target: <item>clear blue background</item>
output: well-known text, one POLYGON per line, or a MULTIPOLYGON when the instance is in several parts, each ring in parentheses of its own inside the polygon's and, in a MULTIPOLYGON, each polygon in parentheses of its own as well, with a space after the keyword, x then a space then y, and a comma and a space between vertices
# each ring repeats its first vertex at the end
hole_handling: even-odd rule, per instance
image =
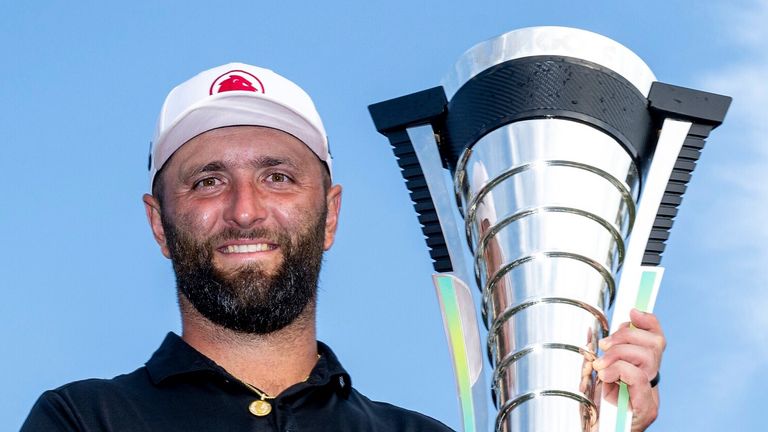
POLYGON ((410 202, 387 140, 376 133, 367 111, 368 104, 437 85, 462 52, 476 43, 512 29, 536 25, 567 25, 602 33, 631 48, 649 64, 661 81, 730 94, 736 98, 724 126, 713 133, 683 203, 663 261, 668 269, 656 309, 670 340, 663 367, 663 410, 652 431, 761 430, 768 347, 767 246, 768 153, 765 145, 768 91, 768 1, 563 1, 357 1, 302 2, 100 1, 57 2, 0 0, 0 165, 4 171, 0 231, 0 430, 17 430, 37 396, 46 389, 87 377, 110 377, 141 366, 169 330, 179 330, 171 266, 158 251, 147 226, 140 197, 147 188, 146 168, 148 144, 162 100, 171 87, 204 69, 233 60, 266 66, 300 83, 313 97, 323 116, 335 158, 335 179, 345 186, 339 240, 325 260, 319 302, 319 335, 334 348, 351 374, 355 386, 374 399, 385 400, 429 414, 457 429, 458 409, 445 339, 430 279, 431 264, 410 202))

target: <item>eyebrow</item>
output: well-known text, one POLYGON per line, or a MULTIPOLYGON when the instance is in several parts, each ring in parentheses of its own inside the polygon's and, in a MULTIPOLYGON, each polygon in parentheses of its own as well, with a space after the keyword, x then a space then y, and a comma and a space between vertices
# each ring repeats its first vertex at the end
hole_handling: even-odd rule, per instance
POLYGON ((268 156, 262 156, 264 157, 257 158, 250 161, 250 163, 253 167, 257 168, 272 167, 284 165, 293 168, 297 168, 297 164, 290 158, 280 158, 268 156))
POLYGON ((298 168, 297 164, 290 158, 281 158, 269 156, 264 156, 246 161, 228 160, 224 161, 220 160, 210 162, 206 164, 189 170, 185 177, 187 178, 196 176, 203 173, 221 171, 240 166, 247 165, 259 169, 284 165, 294 169, 298 168))

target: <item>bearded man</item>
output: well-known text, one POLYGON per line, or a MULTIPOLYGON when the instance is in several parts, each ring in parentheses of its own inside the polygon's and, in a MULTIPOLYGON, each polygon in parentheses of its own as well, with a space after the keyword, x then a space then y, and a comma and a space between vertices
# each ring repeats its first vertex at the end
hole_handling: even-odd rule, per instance
POLYGON ((164 256, 172 260, 182 320, 182 337, 170 333, 144 367, 110 380, 89 380, 72 383, 42 394, 21 430, 28 431, 442 431, 451 430, 434 419, 384 403, 371 401, 352 387, 350 378, 329 348, 315 339, 317 281, 323 252, 333 244, 341 202, 341 186, 331 184, 331 161, 324 127, 310 97, 296 84, 266 69, 235 63, 205 71, 170 91, 161 111, 150 157, 151 194, 143 197, 152 232, 164 256))

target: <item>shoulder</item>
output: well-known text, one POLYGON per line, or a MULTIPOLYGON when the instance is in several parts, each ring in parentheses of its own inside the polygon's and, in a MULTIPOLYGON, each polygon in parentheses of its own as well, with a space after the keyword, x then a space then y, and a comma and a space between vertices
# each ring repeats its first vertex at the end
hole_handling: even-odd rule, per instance
POLYGON ((79 405, 90 402, 94 403, 106 399, 123 398, 138 392, 142 392, 152 385, 145 367, 142 367, 130 373, 121 375, 109 379, 89 379, 72 382, 53 390, 48 391, 40 397, 58 398, 66 402, 75 403, 79 405))
POLYGON ((34 404, 22 428, 22 432, 43 431, 56 431, 89 430, 92 422, 98 422, 105 406, 117 406, 141 390, 149 380, 143 367, 129 374, 121 375, 111 379, 90 379, 73 382, 43 393, 34 404))
POLYGON ((416 431, 434 431, 438 432, 449 431, 453 430, 439 421, 420 413, 393 405, 389 403, 371 400, 357 391, 353 389, 348 399, 356 404, 361 409, 365 411, 370 420, 380 427, 375 428, 379 430, 416 431))

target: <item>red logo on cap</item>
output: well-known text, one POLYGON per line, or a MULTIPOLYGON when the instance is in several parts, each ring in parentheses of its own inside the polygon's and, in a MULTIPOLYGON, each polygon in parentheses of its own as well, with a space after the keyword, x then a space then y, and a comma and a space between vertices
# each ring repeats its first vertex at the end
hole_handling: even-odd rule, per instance
POLYGON ((240 91, 259 92, 264 93, 264 87, 260 80, 257 77, 250 73, 242 70, 233 70, 225 73, 216 78, 209 89, 209 94, 219 93, 231 91, 240 91))

